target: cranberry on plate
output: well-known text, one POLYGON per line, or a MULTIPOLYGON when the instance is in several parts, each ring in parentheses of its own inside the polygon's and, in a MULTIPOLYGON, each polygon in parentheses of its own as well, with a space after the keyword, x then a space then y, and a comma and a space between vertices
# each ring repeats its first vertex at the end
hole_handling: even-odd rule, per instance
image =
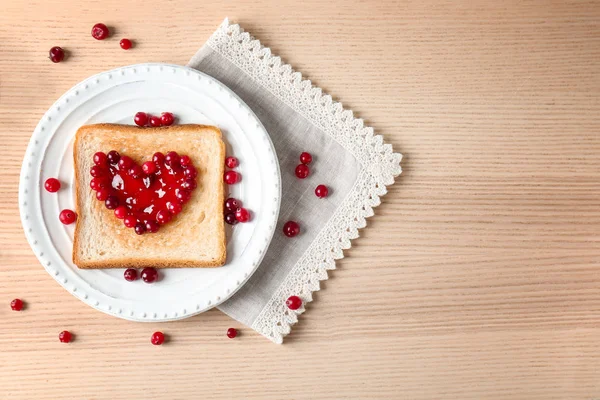
POLYGON ((59 180, 55 178, 48 178, 45 182, 45 189, 49 192, 54 193, 58 191, 61 187, 61 184, 59 180))
POLYGON ((63 209, 59 215, 60 220, 63 224, 67 225, 71 224, 76 221, 77 215, 74 211, 67 209, 63 209))

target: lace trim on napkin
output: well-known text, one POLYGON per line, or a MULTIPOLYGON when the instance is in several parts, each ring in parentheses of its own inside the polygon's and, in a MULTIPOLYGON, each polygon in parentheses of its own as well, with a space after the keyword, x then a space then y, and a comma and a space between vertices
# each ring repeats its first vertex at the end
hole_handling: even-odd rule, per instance
POLYGON ((382 137, 374 134, 373 128, 364 126, 363 120, 354 117, 352 111, 344 109, 341 103, 333 101, 331 96, 323 93, 321 89, 313 86, 310 80, 303 79, 301 73, 294 71, 290 65, 282 63, 280 57, 273 56, 270 49, 265 47, 237 24, 230 24, 227 18, 207 42, 210 47, 236 65, 278 98, 333 138, 359 161, 362 167, 354 187, 332 217, 288 275, 254 322, 252 328, 276 343, 282 343, 285 335, 289 334, 292 325, 298 321, 298 315, 305 311, 305 305, 312 300, 312 292, 320 290, 320 281, 328 278, 327 270, 335 269, 335 260, 343 258, 343 250, 351 247, 350 240, 359 237, 358 229, 366 227, 366 218, 374 215, 373 208, 380 204, 380 197, 387 193, 386 186, 394 183, 394 177, 401 173, 400 161, 403 155, 393 152, 391 144, 385 144, 382 137), (294 312, 285 306, 285 300, 293 294, 302 298, 303 306, 294 312))

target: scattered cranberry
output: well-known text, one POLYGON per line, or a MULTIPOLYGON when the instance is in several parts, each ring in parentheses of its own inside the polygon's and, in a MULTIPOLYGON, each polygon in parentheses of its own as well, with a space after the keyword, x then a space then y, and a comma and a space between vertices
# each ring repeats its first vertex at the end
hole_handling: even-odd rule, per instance
POLYGON ((62 223, 66 225, 68 225, 76 221, 77 215, 74 211, 67 209, 64 210, 63 209, 59 215, 59 218, 62 223))
POLYGON ((94 154, 93 159, 95 165, 104 166, 107 162, 107 156, 105 153, 101 152, 98 152, 94 154))
POLYGON ((124 271, 124 276, 125 280, 130 281, 134 281, 138 279, 138 274, 137 270, 133 268, 129 268, 124 271))
POLYGON ((240 222, 244 223, 249 221, 250 217, 250 214, 248 210, 244 208, 241 207, 236 210, 235 215, 237 221, 240 222))
POLYGON ((240 179, 240 174, 234 171, 226 171, 224 174, 224 179, 225 183, 229 184, 229 185, 237 183, 240 179))
POLYGON ((146 283, 152 283, 158 280, 158 274, 157 270, 153 268, 147 267, 142 270, 141 276, 142 280, 146 283))
POLYGON ((108 37, 109 33, 109 31, 106 25, 102 23, 98 23, 93 26, 91 33, 94 38, 98 40, 103 40, 108 37))
POLYGON ((134 123, 139 126, 142 127, 146 125, 148 121, 148 115, 144 112, 137 112, 134 117, 134 123))
POLYGON ((297 236, 300 232, 300 228, 298 223, 294 221, 289 221, 284 224, 283 229, 283 233, 288 237, 293 237, 297 236))
POLYGON ((56 47, 52 47, 49 51, 49 56, 50 60, 54 63, 58 63, 62 61, 64 58, 64 51, 61 47, 55 46, 56 47))
POLYGON ((108 198, 110 194, 110 190, 107 188, 100 188, 96 193, 96 198, 100 201, 104 201, 108 198))
POLYGON ((109 163, 114 165, 118 163, 120 159, 120 155, 117 151, 113 150, 107 154, 107 158, 109 163))
POLYGON ((127 228, 131 228, 135 227, 137 223, 137 219, 133 216, 129 215, 124 218, 124 224, 127 228))
POLYGON ((159 224, 155 221, 147 221, 145 225, 145 226, 147 232, 154 233, 158 232, 159 228, 159 224))
POLYGON ((124 219, 127 215, 127 210, 126 206, 123 205, 119 205, 121 206, 116 207, 114 211, 115 217, 119 219, 124 219))
POLYGON ((151 343, 154 345, 161 345, 164 343, 165 339, 165 337, 163 333, 161 332, 154 332, 151 338, 151 343))
POLYGON ((303 164, 307 165, 311 163, 312 161, 312 157, 310 153, 306 152, 302 152, 300 156, 300 162, 303 164))
POLYGON ((60 188, 61 184, 59 180, 55 178, 48 178, 45 182, 44 186, 47 191, 53 193, 57 192, 60 188))
POLYGON ((295 170, 295 174, 298 178, 302 179, 306 178, 309 174, 309 169, 307 165, 303 164, 299 164, 296 168, 295 170))
POLYGON ((157 168, 155 163, 151 161, 147 161, 142 164, 142 169, 144 173, 148 175, 153 173, 157 171, 156 170, 157 168))
POLYGON ((234 211, 241 207, 241 202, 238 200, 234 198, 227 198, 224 204, 226 209, 226 210, 234 212, 232 211, 234 211))
POLYGON ((68 343, 71 342, 72 338, 72 334, 68 331, 62 331, 61 333, 60 331, 59 338, 60 342, 64 343, 68 343))
POLYGON ((230 225, 234 225, 238 223, 238 221, 234 212, 230 212, 225 215, 225 222, 230 225))
POLYGON ((176 215, 180 213, 182 210, 182 206, 178 203, 169 202, 167 205, 167 207, 169 211, 172 215, 176 215))
POLYGON ((120 41, 120 47, 125 50, 127 50, 131 48, 132 47, 132 43, 129 39, 125 38, 120 41))
POLYGON ((288 308, 292 310, 296 310, 300 308, 302 305, 302 300, 300 297, 296 296, 291 296, 286 300, 286 304, 288 308))
POLYGON ((166 155, 164 159, 164 163, 172 168, 178 164, 180 164, 180 158, 178 154, 174 151, 169 151, 166 155))
POLYGON ((227 331, 227 337, 232 339, 236 337, 238 333, 236 329, 234 328, 229 328, 227 331))
POLYGON ((124 170, 124 171, 130 168, 133 164, 133 160, 128 156, 124 155, 125 156, 121 156, 118 162, 119 169, 124 170))
POLYGON ((149 118, 149 122, 150 126, 155 127, 160 127, 162 124, 161 120, 159 117, 155 116, 150 116, 149 118))
POLYGON ((165 155, 164 154, 160 152, 156 152, 153 156, 153 157, 152 161, 156 164, 161 164, 163 163, 165 159, 165 155))
POLYGON ((166 224, 170 221, 172 217, 170 213, 166 210, 161 210, 157 212, 156 217, 157 222, 162 225, 166 224))
POLYGON ((195 179, 186 179, 182 184, 182 188, 190 191, 196 188, 197 186, 195 179))
POLYGON ((315 190, 315 195, 320 198, 323 198, 328 196, 328 190, 327 186, 323 185, 318 185, 315 190))
POLYGON ((11 301, 10 305, 12 310, 15 311, 20 311, 23 309, 24 305, 23 301, 20 299, 15 299, 11 301))
POLYGON ((237 158, 230 156, 231 157, 227 157, 225 161, 225 165, 229 168, 235 168, 239 165, 238 160, 237 158))
POLYGON ((93 177, 99 177, 104 175, 105 174, 105 170, 102 167, 98 165, 95 165, 91 167, 90 171, 90 175, 93 177))
POLYGON ((145 226, 146 225, 141 222, 137 222, 139 223, 136 223, 134 229, 136 234, 140 235, 144 234, 145 230, 146 230, 145 226))
POLYGON ((114 210, 119 206, 119 200, 116 196, 112 195, 110 197, 109 195, 105 201, 105 205, 107 209, 114 210))
POLYGON ((160 120, 162 125, 165 126, 169 126, 173 124, 175 119, 173 114, 169 112, 165 112, 161 114, 160 120))
POLYGON ((185 155, 182 155, 180 159, 180 164, 182 167, 186 167, 190 165, 191 164, 191 160, 189 156, 185 155))

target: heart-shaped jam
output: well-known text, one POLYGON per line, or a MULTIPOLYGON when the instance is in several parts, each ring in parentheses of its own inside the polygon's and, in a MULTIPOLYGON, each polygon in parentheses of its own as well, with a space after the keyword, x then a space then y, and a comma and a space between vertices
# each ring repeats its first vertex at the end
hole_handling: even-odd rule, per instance
POLYGON ((106 208, 114 211, 116 217, 123 220, 126 227, 134 228, 137 234, 158 232, 160 226, 167 223, 182 210, 182 205, 189 201, 192 193, 197 187, 197 171, 193 164, 188 156, 182 156, 172 151, 165 155, 159 152, 154 154, 152 161, 147 161, 141 166, 136 163, 129 157, 113 150, 106 154, 99 152, 94 155, 94 165, 90 171, 92 178, 90 186, 96 193, 96 198, 105 203, 106 208))

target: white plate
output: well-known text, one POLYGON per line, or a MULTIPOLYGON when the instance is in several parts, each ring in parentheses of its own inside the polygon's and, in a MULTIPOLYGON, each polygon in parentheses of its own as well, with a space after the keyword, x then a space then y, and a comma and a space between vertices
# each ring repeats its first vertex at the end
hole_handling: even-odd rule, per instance
POLYGON ((281 192, 279 164, 268 134, 253 112, 230 90, 215 79, 190 68, 163 64, 142 64, 119 68, 93 76, 72 88, 49 109, 35 129, 27 150, 21 172, 19 192, 20 213, 26 236, 34 252, 46 270, 69 292, 92 307, 117 317, 138 321, 165 321, 185 318, 207 310, 224 301, 243 285, 259 265, 272 238, 279 211, 281 192), (159 115, 166 110, 176 114, 178 123, 204 123, 218 126, 223 132, 228 154, 237 156, 241 164, 237 169, 242 175, 242 182, 229 187, 232 196, 241 200, 252 213, 252 222, 228 227, 227 264, 221 268, 176 269, 161 270, 162 280, 152 285, 140 281, 128 282, 123 279, 123 269, 80 270, 72 263, 71 256, 74 225, 63 226, 57 217, 61 209, 74 209, 72 140, 77 129, 82 125, 101 122, 133 124, 133 117, 137 110, 159 115), (42 186, 48 177, 58 177, 63 185, 59 193, 47 193, 42 186))

